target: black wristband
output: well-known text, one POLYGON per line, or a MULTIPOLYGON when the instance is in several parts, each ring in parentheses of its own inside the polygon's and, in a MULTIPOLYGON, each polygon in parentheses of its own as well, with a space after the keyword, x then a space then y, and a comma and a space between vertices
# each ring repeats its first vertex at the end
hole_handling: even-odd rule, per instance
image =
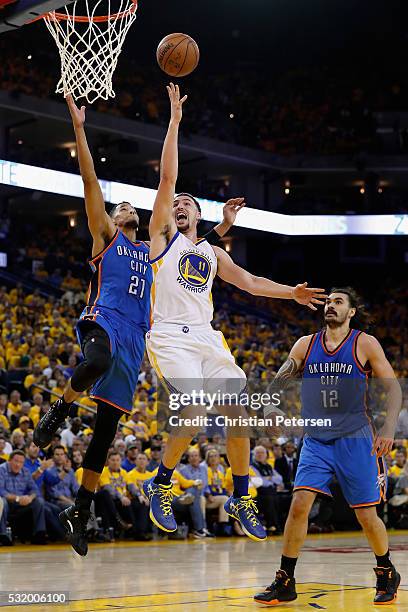
POLYGON ((208 233, 203 236, 210 244, 214 244, 218 243, 221 239, 221 237, 215 230, 215 228, 212 228, 208 233))

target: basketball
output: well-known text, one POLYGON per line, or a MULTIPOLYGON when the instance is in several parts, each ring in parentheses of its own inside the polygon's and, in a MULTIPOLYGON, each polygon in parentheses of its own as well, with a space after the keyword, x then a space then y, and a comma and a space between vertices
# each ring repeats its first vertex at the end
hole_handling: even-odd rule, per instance
POLYGON ((197 66, 199 61, 199 49, 197 43, 188 35, 180 33, 174 33, 166 36, 159 44, 157 50, 157 60, 160 67, 167 75, 174 77, 183 77, 193 72, 197 66))

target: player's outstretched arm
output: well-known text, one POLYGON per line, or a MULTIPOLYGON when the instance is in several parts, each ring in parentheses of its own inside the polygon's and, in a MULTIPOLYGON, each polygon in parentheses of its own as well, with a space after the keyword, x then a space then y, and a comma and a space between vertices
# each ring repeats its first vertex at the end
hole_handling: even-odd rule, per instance
POLYGON ((324 293, 324 289, 307 287, 307 283, 299 284, 294 287, 281 284, 262 277, 255 276, 234 263, 229 255, 219 247, 213 247, 218 260, 218 275, 225 281, 253 295, 273 298, 288 299, 292 299, 300 304, 308 306, 311 310, 317 310, 316 305, 325 304, 324 300, 327 296, 324 293))
POLYGON ((234 224, 238 213, 245 205, 245 199, 241 197, 242 198, 234 198, 227 201, 223 208, 223 221, 211 229, 208 233, 203 236, 209 243, 216 243, 221 238, 226 235, 234 224))
POLYGON ((397 422, 402 403, 402 392, 400 384, 396 377, 395 373, 380 344, 376 338, 363 332, 360 336, 358 342, 358 356, 362 356, 362 363, 369 362, 374 377, 381 379, 381 389, 385 396, 385 404, 386 413, 385 422, 382 428, 376 435, 373 447, 373 452, 380 456, 385 455, 391 451, 392 449, 397 422))
POLYGON ((111 238, 115 232, 115 227, 109 215, 106 213, 103 195, 95 172, 93 160, 88 145, 84 128, 85 116, 85 107, 78 108, 70 94, 66 98, 73 124, 75 133, 80 170, 84 185, 85 205, 88 221, 88 225, 94 241, 101 243, 95 245, 97 250, 101 250, 104 246, 103 241, 111 238))
POLYGON ((179 86, 171 83, 167 87, 171 108, 171 116, 168 129, 164 143, 162 153, 160 169, 160 181, 149 225, 149 231, 151 239, 159 235, 167 235, 167 240, 171 239, 172 235, 176 232, 176 226, 174 221, 172 212, 174 200, 176 183, 178 176, 178 139, 179 127, 182 117, 182 107, 188 96, 180 97, 180 93, 179 86))

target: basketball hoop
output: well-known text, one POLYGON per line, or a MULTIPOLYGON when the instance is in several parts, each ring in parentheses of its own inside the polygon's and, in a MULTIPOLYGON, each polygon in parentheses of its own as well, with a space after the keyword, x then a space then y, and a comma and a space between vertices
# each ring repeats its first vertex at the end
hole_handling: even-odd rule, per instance
POLYGON ((111 97, 116 97, 112 85, 112 79, 124 41, 129 29, 136 18, 137 0, 79 0, 65 7, 65 12, 51 12, 43 15, 43 19, 48 29, 56 42, 61 62, 61 77, 57 85, 56 93, 71 94, 75 99, 85 98, 90 104, 100 98, 106 100, 111 97), (86 5, 86 15, 77 14, 77 4, 86 5))

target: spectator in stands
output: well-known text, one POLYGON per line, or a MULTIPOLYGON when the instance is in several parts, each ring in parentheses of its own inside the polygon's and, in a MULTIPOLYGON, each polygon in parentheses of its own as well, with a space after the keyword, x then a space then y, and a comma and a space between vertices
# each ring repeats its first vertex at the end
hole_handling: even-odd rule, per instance
POLYGON ((162 449, 160 445, 158 445, 152 444, 151 448, 150 449, 150 460, 147 466, 147 470, 150 472, 154 472, 159 466, 161 461, 162 449))
POLYGON ((131 442, 127 447, 126 451, 126 455, 121 464, 122 468, 129 472, 135 468, 137 464, 137 458, 141 450, 137 444, 131 442))
POLYGON ((296 452, 296 447, 292 441, 287 441, 283 446, 283 456, 279 459, 275 459, 275 468, 278 473, 282 476, 284 485, 287 490, 291 491, 293 488, 294 479, 296 474, 297 466, 298 462, 295 454, 296 452))
POLYGON ((84 454, 79 448, 76 448, 76 449, 72 451, 71 463, 74 471, 75 472, 81 467, 83 462, 84 454))
POLYGON ((9 455, 12 451, 12 447, 11 446, 6 440, 4 436, 0 436, 0 464, 3 463, 9 459, 9 455), (9 447, 7 450, 7 443, 9 447))
POLYGON ((402 529, 408 529, 408 463, 406 463, 405 467, 399 476, 396 478, 392 496, 389 500, 389 512, 390 526, 402 529))
POLYGON ((136 460, 136 465, 128 474, 127 485, 128 483, 128 490, 131 496, 131 501, 133 512, 135 517, 134 536, 136 540, 147 540, 152 538, 149 532, 149 501, 144 495, 142 489, 143 482, 154 475, 147 470, 148 459, 145 453, 138 453, 136 460))
MULTIPOLYGON (((204 490, 206 490, 208 483, 208 478, 207 467, 201 464, 201 459, 200 452, 198 449, 199 441, 198 439, 196 447, 190 447, 187 454, 188 458, 188 464, 180 466, 179 473, 184 477, 195 483, 184 491, 192 495, 201 509, 202 521, 198 517, 194 517, 195 523, 193 533, 194 537, 208 537, 212 535, 206 528, 205 517, 205 503, 204 490)), ((202 435, 200 441, 204 444, 202 435)), ((206 435, 205 440, 207 441, 206 435)), ((176 499, 176 504, 178 503, 176 499)))
POLYGON ((16 414, 20 412, 22 403, 21 400, 21 395, 19 391, 17 390, 13 390, 10 394, 9 398, 9 402, 7 408, 8 412, 8 416, 9 418, 14 414, 16 414))
POLYGON ((29 416, 34 427, 35 427, 39 420, 45 407, 44 404, 43 395, 40 393, 34 393, 33 398, 33 404, 30 408, 28 416, 29 416))
POLYGON ((278 459, 281 459, 283 456, 283 452, 282 447, 280 444, 276 443, 272 445, 272 451, 274 463, 274 467, 276 463, 277 458, 278 459))
POLYGON ((10 440, 13 450, 23 450, 26 444, 24 436, 20 431, 14 430, 11 435, 10 440))
POLYGON ((32 367, 32 371, 25 378, 24 382, 24 386, 29 392, 31 397, 37 391, 41 392, 41 389, 35 385, 37 384, 42 385, 46 384, 47 379, 43 372, 41 367, 39 363, 35 362, 32 367))
MULTIPOLYGON (((60 482, 60 476, 49 470, 54 464, 53 459, 46 459, 40 460, 39 457, 40 450, 33 442, 29 442, 26 447, 26 456, 24 466, 31 474, 38 488, 40 497, 44 499, 44 490, 57 484, 60 482)), ((61 511, 59 506, 49 501, 45 501, 44 506, 46 526, 47 533, 51 540, 64 540, 65 532, 59 521, 58 516, 61 511)))
POLYGON ((212 535, 206 530, 205 515, 205 499, 203 495, 203 484, 201 480, 193 480, 185 477, 177 468, 173 473, 172 480, 173 489, 174 496, 172 504, 177 523, 184 522, 187 518, 191 524, 193 537, 200 539, 212 535))
MULTIPOLYGON (((40 449, 31 441, 29 441, 26 446, 25 450, 26 454, 24 463, 24 467, 30 472, 36 482, 37 486, 39 487, 43 479, 45 470, 51 468, 54 464, 53 459, 40 459, 39 457, 40 449)), ((55 481, 58 482, 59 478, 55 481)))
POLYGON ((408 401, 405 399, 402 410, 400 411, 396 428, 396 438, 403 438, 408 439, 408 401))
POLYGON ((47 475, 59 477, 59 482, 51 486, 46 484, 45 493, 47 499, 63 510, 73 504, 79 488, 79 486, 64 447, 61 445, 56 445, 53 450, 53 458, 54 466, 47 469, 47 475))
POLYGON ((100 489, 108 492, 114 504, 116 510, 116 514, 120 517, 122 526, 128 531, 132 528, 135 533, 138 529, 136 518, 133 510, 131 497, 128 493, 128 472, 121 467, 121 455, 115 451, 111 451, 108 456, 108 461, 102 472, 99 482, 100 489))
POLYGON ((143 419, 142 414, 140 409, 136 408, 133 412, 130 419, 126 423, 122 430, 124 435, 134 435, 144 443, 144 444, 148 442, 149 438, 149 431, 147 426, 143 419))
MULTIPOLYGON (((15 429, 13 433, 15 434, 16 432, 21 433, 24 437, 26 443, 28 439, 32 439, 33 431, 33 430, 30 426, 31 422, 29 417, 24 415, 19 418, 18 424, 18 428, 15 429)), ((30 407, 30 405, 27 406, 30 407)))
POLYGON ((216 524, 216 535, 224 536, 227 535, 228 516, 224 508, 224 505, 228 499, 227 492, 225 488, 225 475, 224 471, 220 466, 220 456, 218 450, 213 448, 206 451, 205 462, 208 466, 207 471, 207 486, 204 490, 205 502, 205 510, 211 510, 218 509, 218 520, 216 524))
POLYGON ((401 446, 397 448, 397 452, 395 454, 395 460, 393 465, 388 471, 388 476, 396 479, 403 474, 404 469, 407 462, 407 449, 401 446))
POLYGON ((257 488, 257 499, 259 510, 264 516, 266 528, 269 533, 281 532, 281 522, 279 516, 279 504, 276 492, 284 490, 283 478, 268 462, 267 450, 262 446, 255 446, 253 453, 252 465, 255 470, 256 474, 262 478, 262 485, 257 488))
POLYGON ((24 467, 25 457, 24 452, 20 450, 16 450, 12 452, 8 461, 0 466, 0 496, 4 501, 3 514, 12 523, 28 512, 31 513, 33 520, 33 530, 31 536, 32 543, 39 544, 44 544, 46 541, 46 530, 44 506, 44 502, 39 495, 38 489, 28 469, 24 467))
POLYGON ((3 394, 0 397, 0 427, 4 430, 2 431, 8 432, 10 429, 10 423, 6 415, 7 407, 7 395, 3 394))
POLYGON ((78 417, 74 417, 65 429, 61 433, 61 443, 66 449, 71 450, 74 439, 79 436, 77 435, 81 432, 82 426, 82 420, 78 417))
POLYGON ((122 460, 125 456, 127 448, 126 443, 123 439, 119 438, 115 440, 114 445, 114 450, 121 456, 122 460))

